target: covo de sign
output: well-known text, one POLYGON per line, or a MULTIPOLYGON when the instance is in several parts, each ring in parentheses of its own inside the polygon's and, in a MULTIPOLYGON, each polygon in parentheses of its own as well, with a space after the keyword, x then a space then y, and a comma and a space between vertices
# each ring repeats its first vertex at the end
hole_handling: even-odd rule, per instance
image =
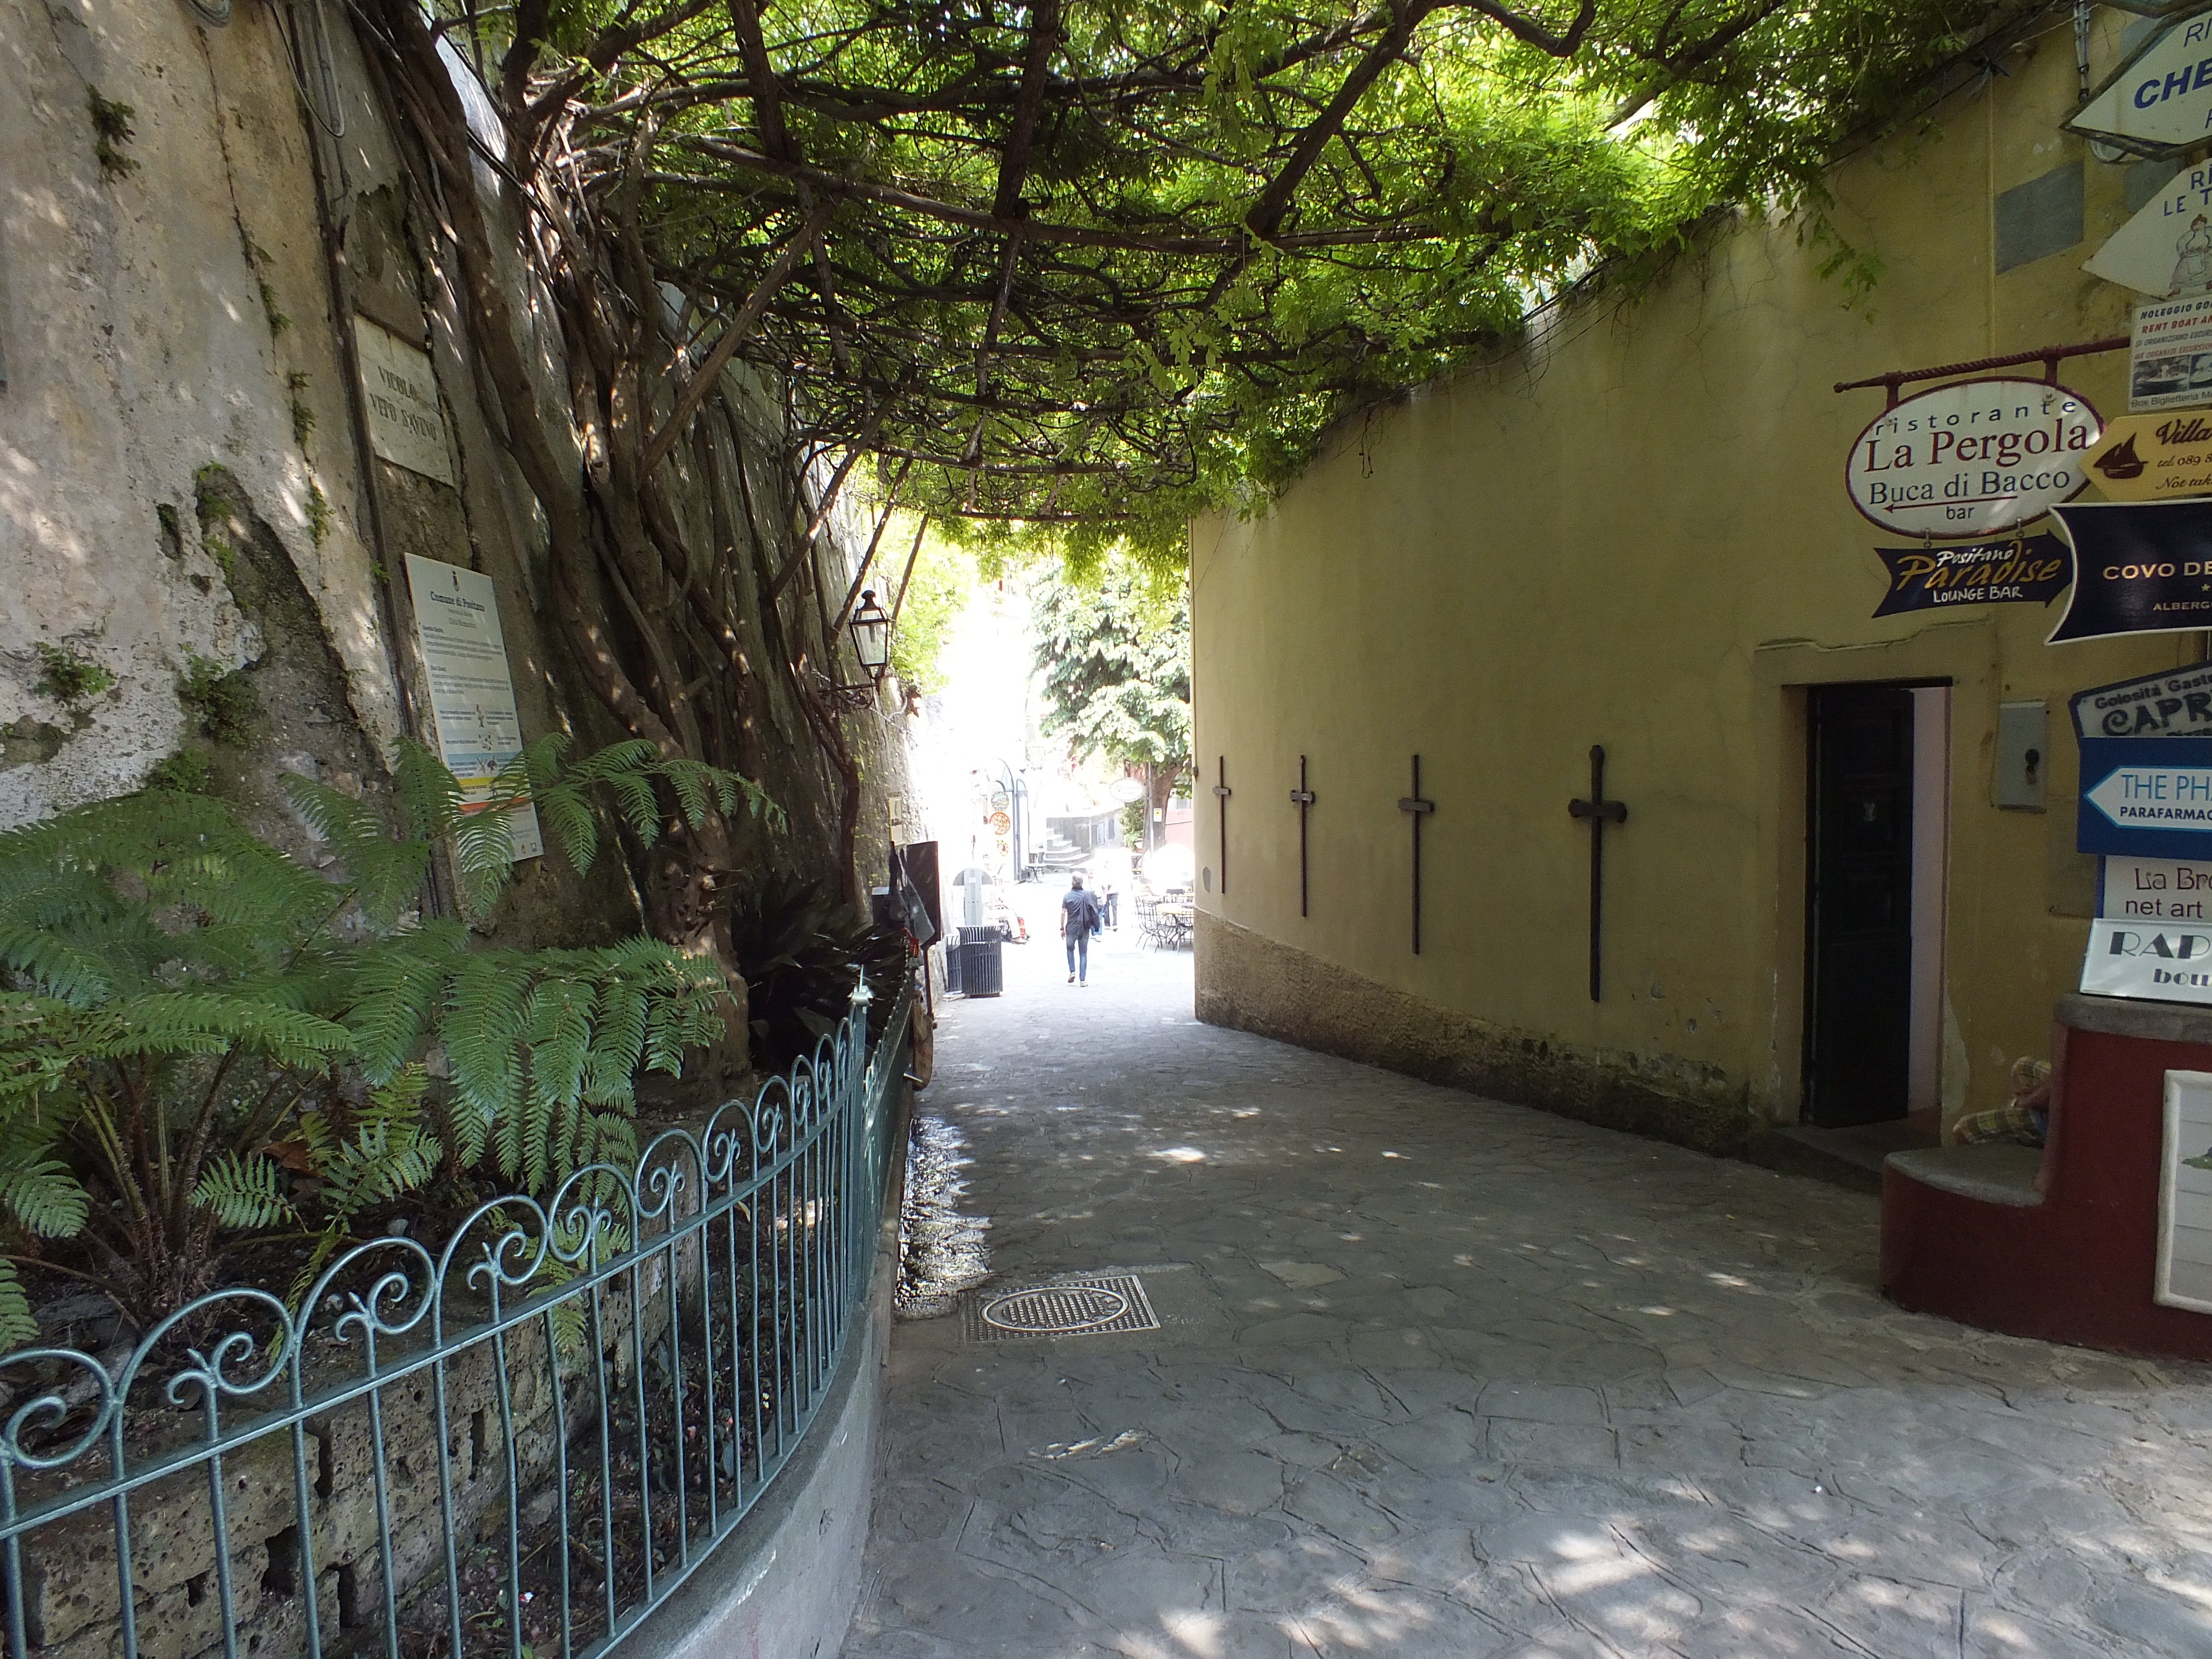
POLYGON ((2100 415, 2080 394, 2044 381, 2014 377, 1990 377, 1948 385, 1899 401, 1869 423, 1856 441, 1847 465, 1847 488, 1858 511, 1880 526, 1917 536, 1967 540, 2028 522, 2081 492, 2088 482, 2085 464, 2103 428, 2100 415))

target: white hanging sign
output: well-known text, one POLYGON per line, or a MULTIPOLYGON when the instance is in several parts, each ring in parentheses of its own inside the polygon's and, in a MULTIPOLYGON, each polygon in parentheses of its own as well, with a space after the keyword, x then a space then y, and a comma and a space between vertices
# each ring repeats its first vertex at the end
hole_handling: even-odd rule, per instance
POLYGON ((2159 299, 2212 287, 2212 167, 2200 165, 2185 169, 2107 240, 2082 268, 2089 273, 2159 299))
MULTIPOLYGON (((524 744, 493 583, 478 573, 411 554, 406 556, 417 630, 426 668, 441 757, 459 781, 468 801, 483 804, 500 769, 520 752, 524 744)), ((544 852, 541 828, 533 807, 525 803, 509 815, 514 857, 536 858, 544 852)))
POLYGON ((2124 138, 2157 147, 2194 144, 2212 133, 2212 13, 2202 13, 2172 25, 2065 124, 2075 131, 2124 138))
POLYGON ((1847 465, 1847 488, 1860 513, 1883 528, 1941 539, 1970 539, 2027 523, 2083 490, 2088 481, 2084 461, 2101 433, 2101 418, 2081 395, 2039 380, 1995 377, 1954 383, 1902 400, 1868 424, 1855 442, 1847 465))

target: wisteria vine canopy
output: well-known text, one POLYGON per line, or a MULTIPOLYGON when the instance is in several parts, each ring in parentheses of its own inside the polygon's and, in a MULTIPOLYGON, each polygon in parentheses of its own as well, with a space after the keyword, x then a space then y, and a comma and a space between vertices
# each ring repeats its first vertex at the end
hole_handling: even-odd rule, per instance
POLYGON ((1799 212, 1818 230, 1824 172, 1840 151, 1979 74, 2024 33, 2064 21, 2051 7, 1938 0, 1396 0, 1366 6, 1304 0, 541 0, 483 11, 387 0, 362 9, 395 33, 425 30, 481 80, 502 131, 476 141, 525 201, 551 279, 596 261, 614 288, 681 295, 659 392, 734 356, 782 376, 813 441, 864 456, 902 503, 972 527, 1043 526, 1079 548, 1122 539, 1151 555, 1179 549, 1190 513, 1255 500, 1298 467, 1331 422, 1511 341, 1532 303, 1595 272, 1618 282, 1655 270, 1718 210, 1799 212))

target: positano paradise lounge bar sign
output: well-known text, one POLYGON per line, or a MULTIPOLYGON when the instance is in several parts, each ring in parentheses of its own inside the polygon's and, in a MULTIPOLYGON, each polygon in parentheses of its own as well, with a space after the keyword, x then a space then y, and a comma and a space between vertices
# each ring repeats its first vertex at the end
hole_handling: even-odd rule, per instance
POLYGON ((2063 541, 2046 533, 1970 544, 1875 549, 1890 576, 1890 586, 1873 615, 1877 617, 1961 603, 2032 603, 2049 605, 2072 580, 2071 553, 2063 541))
POLYGON ((2098 412, 2079 394, 2039 380, 1991 377, 1954 383, 1899 401, 1867 425, 1855 442, 1847 465, 1847 488, 1860 513, 1883 528, 1938 539, 1972 539, 2025 525, 2083 490, 2089 480, 2085 464, 2103 428, 2098 412))

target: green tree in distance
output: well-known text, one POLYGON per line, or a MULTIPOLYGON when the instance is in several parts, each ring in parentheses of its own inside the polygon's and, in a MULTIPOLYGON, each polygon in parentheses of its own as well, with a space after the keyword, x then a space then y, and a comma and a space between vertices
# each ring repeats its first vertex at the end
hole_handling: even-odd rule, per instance
POLYGON ((1043 672, 1048 709, 1041 726, 1046 735, 1064 735, 1078 758, 1095 756, 1117 765, 1150 768, 1152 806, 1162 807, 1190 774, 1192 738, 1189 616, 1187 591, 1179 581, 1168 591, 1128 560, 1116 556, 1103 561, 1088 581, 1044 566, 1032 581, 1031 598, 1038 668, 1043 672))

